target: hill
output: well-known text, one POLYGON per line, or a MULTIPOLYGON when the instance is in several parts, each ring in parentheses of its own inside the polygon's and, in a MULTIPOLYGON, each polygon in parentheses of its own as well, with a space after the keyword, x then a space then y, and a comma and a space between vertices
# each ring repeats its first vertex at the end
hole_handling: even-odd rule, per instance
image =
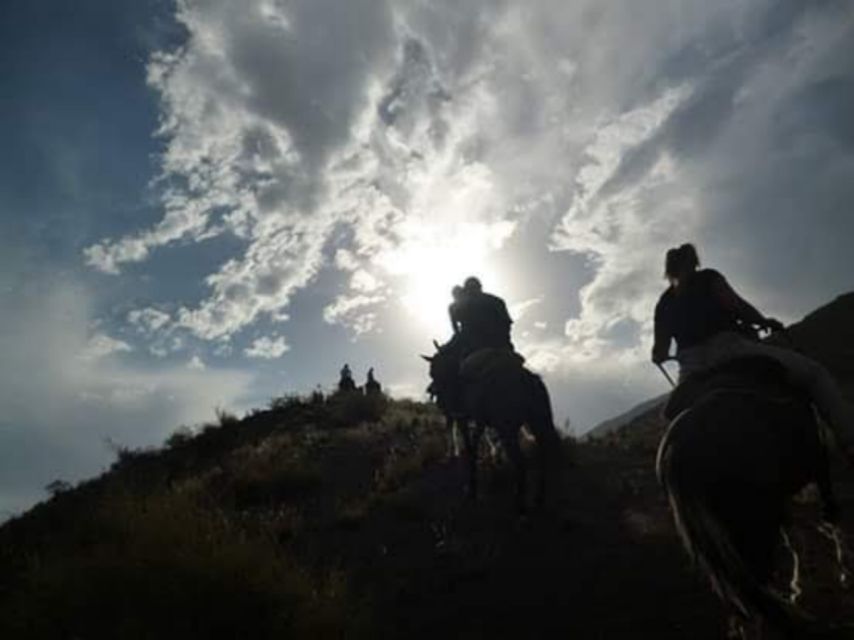
MULTIPOLYGON (((654 476, 654 454, 664 426, 655 411, 643 413, 619 430, 591 442, 564 441, 565 466, 551 486, 549 503, 543 511, 523 520, 513 512, 512 477, 502 462, 483 461, 484 495, 476 504, 463 500, 461 464, 446 457, 444 424, 432 406, 406 401, 315 394, 309 397, 284 397, 241 419, 227 415, 195 432, 177 431, 161 449, 121 451, 108 473, 73 487, 56 483, 49 499, 0 527, 0 638, 138 638, 441 637, 720 638, 719 606, 678 545, 667 505, 654 476)), ((829 545, 814 534, 815 503, 808 492, 797 503, 794 516, 806 587, 804 603, 812 612, 836 619, 854 616, 854 605, 838 591, 829 545)), ((818 340, 821 357, 845 370, 849 343, 823 348, 830 334, 812 323, 844 324, 851 296, 809 316, 792 337, 806 345, 818 340)), ((854 531, 854 477, 836 468, 847 531, 854 531)))
POLYGON ((659 410, 666 401, 668 396, 663 395, 642 402, 625 412, 615 417, 606 420, 600 423, 591 429, 585 434, 585 438, 592 439, 598 438, 615 432, 632 422, 635 418, 653 411, 659 410))

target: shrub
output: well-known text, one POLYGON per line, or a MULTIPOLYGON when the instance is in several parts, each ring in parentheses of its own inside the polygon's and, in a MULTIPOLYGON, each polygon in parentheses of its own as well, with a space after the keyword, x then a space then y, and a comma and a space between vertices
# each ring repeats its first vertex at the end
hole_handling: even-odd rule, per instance
POLYGON ((273 411, 287 411, 302 407, 306 404, 302 397, 296 394, 286 394, 279 397, 271 399, 268 406, 273 411))
POLYGON ((178 448, 185 445, 192 440, 194 434, 192 429, 186 426, 182 426, 177 429, 166 439, 165 444, 167 448, 178 448))
POLYGON ((220 427, 224 427, 235 426, 241 421, 237 416, 218 406, 215 410, 215 414, 220 427))
POLYGON ((60 479, 56 479, 49 483, 45 487, 45 491, 52 497, 54 497, 65 492, 69 491, 72 487, 70 483, 66 481, 60 479))
POLYGON ((336 393, 328 397, 326 403, 327 418, 330 426, 337 427, 355 426, 363 422, 377 422, 381 420, 386 412, 389 404, 388 398, 382 394, 367 396, 357 392, 345 392, 343 393, 336 393))
POLYGON ((387 451, 381 465, 375 470, 374 479, 374 486, 376 490, 382 493, 393 491, 404 486, 408 480, 420 473, 427 466, 444 458, 445 447, 442 437, 432 436, 419 440, 414 440, 406 448, 392 447, 387 451))
POLYGON ((346 620, 342 579, 336 575, 318 577, 301 568, 264 536, 251 536, 236 527, 221 511, 203 508, 185 493, 162 493, 143 498, 117 493, 105 499, 93 515, 78 522, 73 550, 56 544, 40 557, 33 557, 0 609, 0 638, 53 638, 60 637, 141 639, 146 638, 223 638, 338 637, 343 630, 346 620))

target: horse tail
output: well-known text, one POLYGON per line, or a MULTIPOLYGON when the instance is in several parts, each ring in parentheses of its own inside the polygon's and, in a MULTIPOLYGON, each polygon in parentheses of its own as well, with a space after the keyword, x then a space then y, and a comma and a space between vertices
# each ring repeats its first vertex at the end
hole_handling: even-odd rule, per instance
POLYGON ((792 637, 806 637, 810 626, 808 619, 761 583, 747 564, 743 555, 733 540, 732 527, 720 513, 711 508, 701 489, 696 486, 690 464, 681 464, 678 443, 674 443, 672 436, 684 422, 691 420, 690 411, 685 411, 673 421, 659 448, 656 465, 658 477, 666 492, 673 514, 677 531, 691 558, 710 579, 713 589, 723 602, 731 604, 746 620, 758 615, 774 628, 792 637))

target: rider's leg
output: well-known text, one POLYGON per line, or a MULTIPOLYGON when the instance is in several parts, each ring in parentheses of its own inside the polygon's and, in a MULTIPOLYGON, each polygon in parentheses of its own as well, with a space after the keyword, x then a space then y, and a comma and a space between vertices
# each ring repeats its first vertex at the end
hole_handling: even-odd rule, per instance
POLYGON ((782 348, 765 345, 757 345, 768 355, 774 358, 786 367, 794 383, 808 390, 816 407, 824 420, 832 429, 839 445, 848 454, 854 453, 854 408, 845 397, 831 374, 819 363, 797 352, 782 348))

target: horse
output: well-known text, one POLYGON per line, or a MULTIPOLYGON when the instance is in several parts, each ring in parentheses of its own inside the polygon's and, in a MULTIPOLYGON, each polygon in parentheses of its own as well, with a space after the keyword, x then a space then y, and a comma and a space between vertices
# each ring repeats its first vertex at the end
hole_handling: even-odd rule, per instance
MULTIPOLYGON (((733 626, 743 638, 749 625, 789 638, 803 638, 819 632, 812 619, 771 591, 770 583, 781 540, 793 555, 795 574, 792 583, 797 596, 797 555, 789 541, 784 527, 791 498, 809 483, 816 483, 824 506, 823 517, 832 522, 836 516, 825 443, 809 397, 789 383, 781 364, 762 358, 743 358, 718 367, 689 385, 681 385, 672 396, 666 414, 673 418, 660 444, 656 462, 658 478, 666 492, 683 546, 709 579, 713 589, 731 614, 733 626)), ((842 554, 839 535, 835 537, 840 565, 842 554)), ((836 526, 826 521, 822 526, 832 528, 836 526)))
POLYGON ((527 470, 519 439, 521 428, 525 425, 530 429, 536 441, 540 469, 536 495, 536 505, 542 505, 545 498, 546 473, 551 461, 551 454, 559 452, 560 438, 554 425, 549 394, 541 378, 524 367, 516 354, 503 349, 483 349, 468 357, 461 367, 459 355, 453 348, 440 348, 433 356, 422 356, 430 365, 431 386, 430 391, 443 413, 448 417, 450 427, 457 423, 463 436, 468 475, 468 494, 471 499, 478 497, 477 462, 480 438, 488 426, 497 434, 505 452, 515 470, 516 480, 516 503, 521 513, 526 510, 527 482, 527 470), (474 421, 474 429, 468 429, 468 421, 474 421))
POLYGON ((354 393, 360 391, 352 378, 353 377, 348 377, 342 376, 338 384, 338 393, 344 394, 349 393, 354 393))

